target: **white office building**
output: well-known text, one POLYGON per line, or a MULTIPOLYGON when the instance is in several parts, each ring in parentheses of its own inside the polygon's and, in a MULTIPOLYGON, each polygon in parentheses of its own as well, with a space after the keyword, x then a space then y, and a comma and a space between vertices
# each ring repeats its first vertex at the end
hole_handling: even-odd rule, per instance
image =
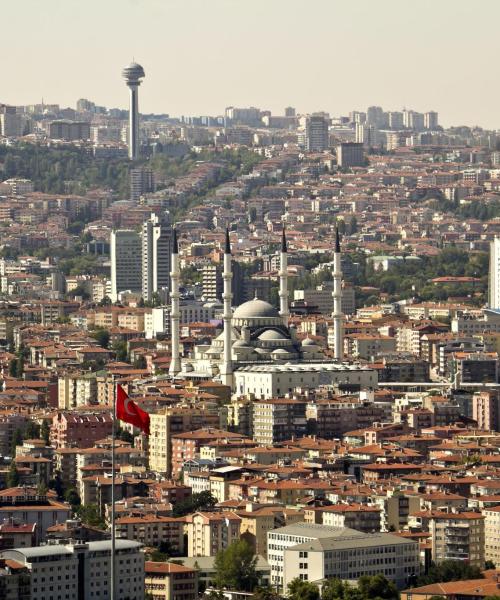
POLYGON ((165 298, 169 289, 170 283, 170 277, 172 234, 172 229, 169 212, 165 212, 160 216, 152 213, 150 218, 143 223, 142 232, 142 294, 145 301, 150 301, 155 293, 158 293, 165 298))
POLYGON ((119 293, 124 291, 141 292, 142 286, 141 247, 141 238, 139 234, 132 230, 116 230, 111 233, 110 241, 111 263, 111 298, 114 303, 117 299, 119 293))
MULTIPOLYGON (((17 548, 0 553, 0 558, 14 560, 27 568, 30 574, 30 600, 110 600, 111 550, 111 540, 84 543, 54 544, 36 547, 17 548)), ((144 555, 141 551, 142 545, 134 541, 117 539, 115 555, 116 575, 115 600, 144 600, 144 555)))
POLYGON ((410 576, 419 573, 419 547, 417 542, 386 533, 366 533, 348 528, 305 523, 301 522, 267 532, 267 554, 271 572, 271 585, 285 590, 292 580, 298 577, 304 581, 318 582, 326 578, 336 577, 345 580, 355 580, 364 575, 382 574, 401 587, 407 584, 410 576))
POLYGON ((490 309, 500 309, 500 238, 496 237, 490 244, 489 291, 489 299, 488 304, 490 309))

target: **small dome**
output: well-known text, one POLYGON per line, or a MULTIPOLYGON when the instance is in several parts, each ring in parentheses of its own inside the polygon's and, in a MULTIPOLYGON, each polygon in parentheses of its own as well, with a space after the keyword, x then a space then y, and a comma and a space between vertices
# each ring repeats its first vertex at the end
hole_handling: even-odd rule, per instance
POLYGON ((253 299, 242 304, 236 309, 232 317, 236 319, 261 318, 279 318, 279 313, 272 305, 267 302, 257 299, 253 299))
POLYGON ((194 371, 194 368, 192 364, 190 363, 185 363, 183 368, 184 372, 190 372, 194 371))
POLYGON ((272 329, 267 329, 257 337, 259 338, 257 339, 264 341, 280 341, 288 339, 280 332, 276 330, 272 329))
POLYGON ((243 340, 237 340, 237 341, 233 343, 232 347, 235 348, 249 348, 250 346, 243 340))
POLYGON ((287 350, 282 348, 278 348, 272 352, 272 355, 288 355, 290 354, 287 350))
POLYGON ((304 346, 317 346, 317 344, 310 338, 308 337, 303 340, 301 345, 304 346))

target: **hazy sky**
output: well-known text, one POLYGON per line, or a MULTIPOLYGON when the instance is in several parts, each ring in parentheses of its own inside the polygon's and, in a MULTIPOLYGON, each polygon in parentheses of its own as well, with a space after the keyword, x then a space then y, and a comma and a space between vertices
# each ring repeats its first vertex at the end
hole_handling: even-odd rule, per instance
POLYGON ((420 111, 437 110, 444 125, 463 124, 500 128, 499 32, 500 0, 244 0, 5 0, 2 4, 0 54, 3 58, 0 101, 20 105, 44 100, 74 107, 77 99, 83 96, 103 105, 126 107, 128 98, 120 69, 133 58, 143 65, 147 75, 140 91, 140 109, 144 112, 166 112, 172 115, 221 114, 226 106, 257 106, 281 115, 285 106, 294 105, 299 112, 326 110, 334 116, 375 104, 394 111, 406 106, 420 111))

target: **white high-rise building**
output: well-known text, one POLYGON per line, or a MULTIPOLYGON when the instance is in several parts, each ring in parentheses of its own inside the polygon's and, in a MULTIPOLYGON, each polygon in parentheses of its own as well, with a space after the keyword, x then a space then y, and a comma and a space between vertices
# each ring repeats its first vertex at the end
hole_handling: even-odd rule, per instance
POLYGON ((500 310, 500 238, 496 237, 490 244, 490 256, 489 279, 489 297, 488 302, 489 308, 500 310))
POLYGON ((355 131, 356 131, 356 143, 362 144, 366 147, 375 147, 378 143, 378 130, 372 125, 365 124, 361 124, 357 123, 355 131))
POLYGON ((434 111, 429 111, 424 114, 424 123, 425 129, 432 130, 433 130, 437 129, 438 125, 438 113, 434 111))
POLYGON ((141 236, 136 232, 132 230, 116 230, 111 233, 110 242, 111 264, 111 297, 112 301, 116 301, 119 293, 124 291, 141 292, 142 286, 141 243, 141 236))
POLYGON ((144 300, 150 301, 154 293, 166 293, 170 287, 171 248, 172 242, 172 230, 169 213, 165 212, 160 215, 152 214, 150 218, 143 223, 142 232, 142 292, 144 300))
MULTIPOLYGON (((111 540, 84 543, 55 544, 36 547, 24 547, 0 552, 0 558, 13 560, 27 568, 30 575, 30 600, 93 600, 97 598, 110 599, 111 540)), ((141 549, 142 545, 135 541, 117 539, 115 554, 116 581, 115 600, 124 600, 129 599, 144 600, 144 555, 141 549)))
POLYGON ((305 148, 307 151, 314 152, 322 151, 327 149, 329 145, 329 122, 323 115, 313 115, 307 117, 305 125, 305 148))

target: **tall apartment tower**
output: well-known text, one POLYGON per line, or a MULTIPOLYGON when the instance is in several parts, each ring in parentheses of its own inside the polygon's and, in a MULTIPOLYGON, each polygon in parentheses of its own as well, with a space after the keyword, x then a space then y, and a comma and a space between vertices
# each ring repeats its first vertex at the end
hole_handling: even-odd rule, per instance
POLYGON ((129 173, 130 195, 130 199, 135 202, 137 202, 143 194, 155 191, 155 178, 152 169, 146 168, 132 168, 129 173))
POLYGON ((202 266, 202 296, 203 300, 207 301, 222 300, 223 287, 222 270, 219 265, 211 264, 202 266))
POLYGON ((111 233, 110 243, 111 265, 111 297, 112 301, 116 301, 120 292, 131 290, 131 292, 140 293, 142 288, 141 247, 141 236, 136 232, 132 230, 116 230, 111 233))
POLYGON ((375 146, 378 144, 378 130, 372 125, 365 124, 361 124, 357 123, 355 129, 355 142, 362 144, 367 148, 375 146))
POLYGON ((139 156, 139 121, 138 98, 138 89, 145 75, 143 67, 134 62, 123 68, 122 75, 130 91, 129 120, 129 136, 128 140, 129 156, 129 160, 136 160, 139 156))
POLYGON ((382 128, 386 125, 387 115, 380 106, 370 106, 367 110, 367 115, 366 122, 371 125, 373 125, 377 128, 382 128))
POLYGON ((438 113, 434 111, 429 111, 424 114, 424 125, 425 129, 431 130, 435 130, 439 126, 438 119, 438 113))
POLYGON ((150 218, 143 223, 142 232, 142 294, 145 301, 150 301, 155 293, 165 294, 170 289, 170 279, 172 244, 172 229, 169 212, 165 212, 160 215, 152 214, 150 218))
POLYGON ((305 150, 312 152, 320 152, 329 148, 329 121, 323 116, 312 115, 306 118, 305 129, 305 150))
POLYGON ((490 244, 490 254, 489 277, 489 292, 488 305, 490 309, 495 309, 500 310, 500 238, 496 237, 490 244))
POLYGON ((348 142, 343 142, 337 146, 337 164, 342 167, 348 167, 363 166, 365 163, 363 144, 362 143, 348 142))

